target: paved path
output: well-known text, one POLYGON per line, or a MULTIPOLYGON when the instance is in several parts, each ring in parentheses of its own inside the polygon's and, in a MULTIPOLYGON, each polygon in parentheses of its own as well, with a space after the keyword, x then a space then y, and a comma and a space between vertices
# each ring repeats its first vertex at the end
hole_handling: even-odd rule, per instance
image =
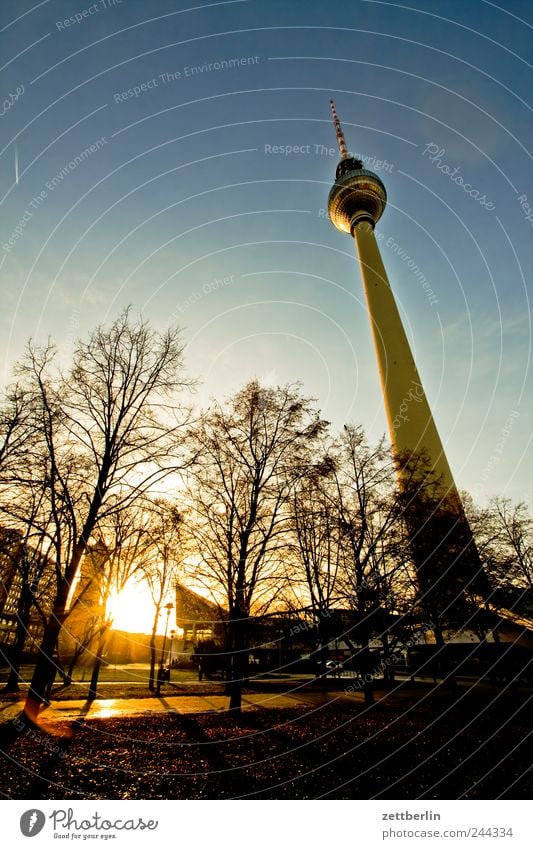
MULTIPOLYGON (((220 695, 165 696, 148 698, 114 699, 96 699, 89 706, 86 700, 53 701, 40 715, 40 719, 50 721, 73 720, 83 717, 91 719, 145 715, 165 712, 183 714, 189 714, 209 712, 227 712, 229 702, 228 696, 220 695)), ((305 692, 307 693, 279 694, 244 694, 242 702, 243 710, 300 708, 305 707, 312 709, 331 703, 362 703, 362 693, 332 693, 305 692)), ((6 722, 18 715, 23 707, 23 701, 3 705, 0 709, 0 722, 6 722)))

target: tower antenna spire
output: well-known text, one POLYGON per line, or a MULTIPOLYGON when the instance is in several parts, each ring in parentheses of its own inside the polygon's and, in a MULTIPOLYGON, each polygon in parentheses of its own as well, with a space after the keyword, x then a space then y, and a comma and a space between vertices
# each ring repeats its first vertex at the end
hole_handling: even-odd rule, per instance
POLYGON ((346 144, 343 131, 335 107, 333 99, 330 99, 330 106, 338 143, 341 159, 345 159, 349 158, 349 153, 346 144))

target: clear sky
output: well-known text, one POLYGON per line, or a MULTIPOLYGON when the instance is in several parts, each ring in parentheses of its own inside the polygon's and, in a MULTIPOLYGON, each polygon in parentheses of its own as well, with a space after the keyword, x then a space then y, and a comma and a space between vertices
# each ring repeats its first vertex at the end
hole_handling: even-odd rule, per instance
POLYGON ((480 502, 497 493, 532 502, 530 439, 532 414, 529 283, 533 202, 528 141, 531 137, 531 3, 527 0, 412 0, 406 4, 363 0, 239 0, 217 3, 176 0, 1 0, 0 264, 3 383, 29 335, 42 342, 52 336, 67 357, 74 339, 130 303, 161 329, 173 322, 183 325, 189 373, 202 379, 198 400, 229 394, 253 376, 280 384, 300 380, 336 428, 348 421, 364 424, 373 439, 387 429, 376 364, 353 243, 330 226, 324 211, 338 156, 328 102, 334 96, 350 150, 365 157, 387 186, 389 205, 377 228, 386 265, 458 486, 472 491, 480 502))

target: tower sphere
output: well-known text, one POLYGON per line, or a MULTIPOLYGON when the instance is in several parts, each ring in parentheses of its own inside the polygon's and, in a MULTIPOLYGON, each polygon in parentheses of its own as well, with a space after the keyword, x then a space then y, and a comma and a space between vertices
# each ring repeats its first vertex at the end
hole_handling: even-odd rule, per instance
POLYGON ((373 227, 382 215, 386 205, 387 196, 384 184, 376 174, 363 168, 362 160, 349 157, 340 160, 336 173, 336 180, 329 194, 328 201, 328 214, 331 221, 337 229, 353 235, 355 226, 362 221, 369 221, 373 227))

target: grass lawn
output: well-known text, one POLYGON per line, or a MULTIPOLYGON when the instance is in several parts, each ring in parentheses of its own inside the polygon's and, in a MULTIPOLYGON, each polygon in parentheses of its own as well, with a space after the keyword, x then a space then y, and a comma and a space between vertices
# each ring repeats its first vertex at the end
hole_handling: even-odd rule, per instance
MULTIPOLYGON (((129 664, 120 666, 108 665, 103 665, 100 670, 99 681, 104 683, 110 681, 141 683, 148 681, 150 667, 146 664, 129 664)), ((171 669, 171 680, 176 683, 183 681, 191 681, 198 680, 197 670, 193 669, 171 669)), ((77 667, 74 671, 73 678, 74 682, 89 683, 91 676, 91 669, 77 667)), ((22 665, 21 670, 21 681, 29 682, 33 673, 34 665, 22 665)), ((0 685, 8 679, 9 667, 0 667, 0 685)), ((58 674, 57 681, 61 680, 58 674)))

